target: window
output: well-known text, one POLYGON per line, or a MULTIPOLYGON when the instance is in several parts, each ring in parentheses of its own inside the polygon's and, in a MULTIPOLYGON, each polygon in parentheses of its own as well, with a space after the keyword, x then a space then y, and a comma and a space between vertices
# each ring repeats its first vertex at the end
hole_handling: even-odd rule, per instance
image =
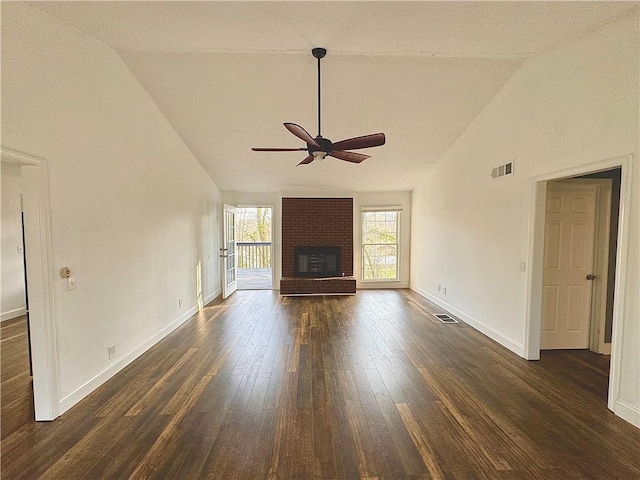
POLYGON ((361 227, 362 235, 362 277, 364 281, 398 280, 399 222, 400 212, 396 210, 392 211, 381 209, 374 211, 363 211, 361 227))

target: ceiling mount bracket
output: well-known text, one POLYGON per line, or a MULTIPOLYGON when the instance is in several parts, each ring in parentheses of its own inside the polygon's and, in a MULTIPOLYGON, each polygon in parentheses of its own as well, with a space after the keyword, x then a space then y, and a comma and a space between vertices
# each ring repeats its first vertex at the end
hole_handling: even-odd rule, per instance
POLYGON ((317 47, 312 49, 312 53, 315 58, 320 59, 324 57, 326 55, 327 51, 325 48, 319 47, 317 47))

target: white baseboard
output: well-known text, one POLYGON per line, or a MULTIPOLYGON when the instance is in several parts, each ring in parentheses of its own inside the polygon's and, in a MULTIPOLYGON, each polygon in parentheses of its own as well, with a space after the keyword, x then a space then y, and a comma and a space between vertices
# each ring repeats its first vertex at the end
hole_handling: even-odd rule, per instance
POLYGON ((614 413, 618 416, 635 426, 635 427, 640 428, 640 409, 635 406, 629 404, 620 400, 616 400, 614 404, 614 413))
POLYGON ((410 289, 452 314, 467 324, 516 354, 524 358, 525 354, 524 345, 517 342, 504 335, 493 328, 479 321, 459 310, 449 304, 414 285, 410 285, 410 289))
POLYGON ((409 288, 408 283, 404 282, 357 282, 357 290, 374 289, 405 289, 409 288))
POLYGON ((281 294, 281 296, 286 297, 299 297, 320 296, 352 296, 356 294, 354 293, 303 293, 301 294, 281 294))
POLYGON ((153 335, 132 351, 116 359, 108 366, 68 395, 62 398, 59 402, 59 416, 65 412, 99 387, 165 337, 194 315, 198 310, 197 306, 194 306, 180 316, 175 320, 155 334, 153 335))
POLYGON ((0 322, 2 322, 16 318, 22 316, 26 314, 26 309, 27 308, 23 307, 22 308, 16 309, 1 313, 0 322))

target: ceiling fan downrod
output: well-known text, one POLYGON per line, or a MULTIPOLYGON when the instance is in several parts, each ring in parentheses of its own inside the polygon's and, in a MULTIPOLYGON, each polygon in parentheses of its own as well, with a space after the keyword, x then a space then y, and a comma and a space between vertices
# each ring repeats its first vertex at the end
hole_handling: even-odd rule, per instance
POLYGON ((325 48, 320 47, 312 48, 312 54, 317 60, 317 71, 318 93, 318 137, 321 137, 321 59, 325 56, 327 52, 325 48))

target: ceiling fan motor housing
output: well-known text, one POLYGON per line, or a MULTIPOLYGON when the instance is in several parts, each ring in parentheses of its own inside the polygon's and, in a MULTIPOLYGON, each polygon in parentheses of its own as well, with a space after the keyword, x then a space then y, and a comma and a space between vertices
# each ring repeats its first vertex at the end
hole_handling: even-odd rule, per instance
POLYGON ((334 149, 332 148, 333 144, 330 140, 320 136, 314 138, 318 144, 320 148, 316 147, 316 146, 311 144, 307 144, 307 146, 309 153, 313 153, 315 151, 323 151, 329 153, 334 149))

